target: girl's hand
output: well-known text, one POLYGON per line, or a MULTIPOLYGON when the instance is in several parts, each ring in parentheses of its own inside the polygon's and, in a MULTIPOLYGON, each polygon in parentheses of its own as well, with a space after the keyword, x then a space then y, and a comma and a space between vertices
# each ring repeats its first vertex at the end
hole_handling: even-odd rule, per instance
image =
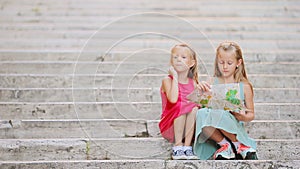
POLYGON ((174 79, 178 79, 178 75, 176 71, 172 65, 169 69, 168 73, 172 76, 173 76, 174 79))
POLYGON ((246 121, 247 115, 246 117, 246 112, 242 110, 238 111, 240 112, 236 112, 230 111, 230 112, 234 117, 235 115, 235 118, 239 121, 246 121))
POLYGON ((211 88, 209 83, 204 81, 201 82, 200 81, 198 85, 197 83, 197 88, 202 91, 205 92, 209 92, 211 88))

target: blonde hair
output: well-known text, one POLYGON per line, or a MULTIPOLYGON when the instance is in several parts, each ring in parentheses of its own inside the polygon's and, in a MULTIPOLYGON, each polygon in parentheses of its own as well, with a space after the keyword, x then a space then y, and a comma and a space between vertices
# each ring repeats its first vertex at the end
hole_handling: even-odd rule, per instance
POLYGON ((193 49, 186 44, 178 44, 174 46, 171 50, 171 54, 173 54, 173 53, 175 49, 175 48, 180 47, 186 48, 190 51, 190 55, 191 59, 195 61, 195 63, 189 70, 188 77, 194 79, 194 80, 196 83, 197 84, 199 83, 198 76, 198 63, 196 53, 193 49))
POLYGON ((242 50, 240 46, 236 43, 231 41, 226 41, 221 43, 220 43, 216 51, 216 56, 214 66, 214 76, 217 77, 221 77, 222 75, 220 69, 219 71, 218 62, 218 57, 220 54, 220 50, 229 51, 234 51, 235 56, 237 60, 240 60, 241 58, 241 63, 236 69, 234 73, 234 76, 235 82, 248 82, 251 87, 251 88, 253 92, 253 88, 252 85, 249 81, 247 75, 243 57, 242 50))

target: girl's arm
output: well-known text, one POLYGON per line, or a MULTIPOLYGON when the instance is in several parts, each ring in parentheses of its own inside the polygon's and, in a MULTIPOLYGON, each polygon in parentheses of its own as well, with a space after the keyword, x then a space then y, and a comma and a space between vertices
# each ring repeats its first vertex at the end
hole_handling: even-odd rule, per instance
POLYGON ((178 78, 177 73, 172 66, 169 71, 169 74, 173 76, 173 79, 172 79, 168 77, 164 78, 162 82, 162 89, 166 94, 167 98, 171 103, 175 103, 177 102, 179 93, 178 88, 178 78))
POLYGON ((172 103, 176 103, 178 99, 178 84, 177 80, 173 79, 171 79, 168 77, 166 78, 164 78, 162 82, 162 89, 166 94, 168 100, 172 103))
POLYGON ((252 85, 248 82, 244 82, 244 88, 245 104, 246 108, 250 111, 235 113, 237 112, 232 112, 232 113, 239 121, 243 121, 248 122, 253 120, 255 116, 254 113, 254 103, 253 99, 254 97, 252 85))

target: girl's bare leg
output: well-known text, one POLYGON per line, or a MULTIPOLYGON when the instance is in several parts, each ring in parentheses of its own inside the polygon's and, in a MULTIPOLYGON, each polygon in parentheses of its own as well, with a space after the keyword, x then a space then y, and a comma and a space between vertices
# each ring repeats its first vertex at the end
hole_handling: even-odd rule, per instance
POLYGON ((183 135, 186 119, 186 115, 182 115, 178 117, 174 120, 174 126, 175 142, 175 146, 180 146, 184 145, 182 143, 183 135))
POLYGON ((224 139, 224 135, 220 132, 220 130, 210 126, 206 126, 208 127, 204 127, 202 130, 204 133, 207 138, 208 136, 208 138, 213 140, 218 143, 219 142, 223 140, 224 139))
POLYGON ((191 113, 186 114, 185 131, 185 139, 184 146, 190 146, 193 138, 195 129, 196 115, 198 108, 196 107, 194 108, 193 108, 191 113))
POLYGON ((229 133, 224 130, 220 129, 220 132, 233 142, 237 142, 239 140, 236 139, 236 135, 231 133, 229 133))

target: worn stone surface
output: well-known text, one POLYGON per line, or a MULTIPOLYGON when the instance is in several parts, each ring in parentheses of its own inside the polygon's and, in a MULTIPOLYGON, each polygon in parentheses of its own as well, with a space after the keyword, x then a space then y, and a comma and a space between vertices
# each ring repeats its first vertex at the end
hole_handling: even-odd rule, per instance
POLYGON ((0 132, 1 130, 0 138, 5 139, 11 138, 16 139, 29 139, 34 138, 38 139, 49 138, 105 138, 144 137, 148 137, 148 133, 146 123, 146 121, 136 119, 120 120, 95 120, 92 119, 88 120, 69 119, 71 120, 26 120, 18 121, 14 120, 6 121, 0 121, 0 132))
MULTIPOLYGON (((136 63, 132 61, 124 62, 115 62, 99 63, 95 62, 79 63, 73 62, 75 63, 46 63, 31 63, 24 64, 21 68, 19 65, 23 62, 19 63, 10 63, 2 64, 0 68, 0 73, 3 74, 9 73, 14 74, 45 74, 43 75, 52 74, 83 74, 87 75, 100 74, 134 74, 146 72, 147 73, 155 73, 159 72, 161 73, 165 73, 169 66, 168 64, 169 56, 164 59, 160 63, 154 62, 150 62, 136 64, 136 63)), ((295 73, 298 69, 298 62, 294 63, 265 63, 267 64, 259 63, 250 63, 245 66, 250 74, 279 74, 283 75, 288 74, 298 75, 295 73)), ((200 74, 207 74, 207 72, 212 72, 213 68, 213 63, 205 63, 205 66, 200 64, 199 68, 200 74)))
POLYGON ((1 143, 0 150, 3 155, 0 157, 0 161, 9 161, 13 159, 16 161, 33 161, 56 160, 63 160, 82 159, 87 159, 86 150, 86 140, 57 140, 59 139, 53 140, 46 139, 28 140, 17 140, 1 139, 0 142, 1 143))
MULTIPOLYGON (((29 102, 33 103, 44 102, 54 103, 65 102, 88 102, 86 103, 101 102, 103 103, 108 102, 129 102, 133 103, 146 102, 160 102, 161 100, 159 83, 155 86, 143 88, 134 87, 126 86, 115 86, 112 88, 83 88, 47 89, 39 89, 29 90, 25 89, 21 90, 17 89, 7 90, 1 90, 2 98, 0 98, 0 102, 10 102, 14 103, 23 102, 29 102)), ((281 103, 300 103, 300 90, 297 88, 254 88, 255 99, 256 103, 276 103, 282 99, 281 103)))
POLYGON ((209 169, 223 169, 227 168, 234 169, 277 169, 281 168, 290 169, 295 169, 299 167, 300 167, 300 163, 298 160, 290 161, 282 161, 278 160, 278 161, 267 160, 247 161, 199 161, 195 160, 197 161, 167 161, 166 166, 166 168, 171 169, 198 169, 202 168, 209 169))
MULTIPOLYGON (((74 82, 73 86, 77 88, 92 88, 100 86, 103 88, 107 88, 115 86, 121 83, 125 86, 132 87, 146 88, 156 86, 161 84, 162 79, 166 76, 164 72, 153 74, 149 74, 141 72, 137 74, 110 74, 88 75, 81 75, 77 76, 67 75, 60 75, 28 76, 19 75, 17 76, 0 76, 0 85, 4 88, 16 88, 20 89, 29 88, 72 88, 72 81, 74 82)), ((254 74, 249 76, 250 81, 252 82, 255 88, 297 88, 300 84, 300 75, 285 75, 287 76, 278 75, 254 74), (269 82, 272 81, 272 83, 269 82)), ((208 75, 204 74, 200 76, 200 79, 206 79, 208 75)))
MULTIPOLYGON (((92 119, 136 119, 155 120, 159 120, 161 115, 161 103, 159 102, 132 103, 128 102, 122 103, 114 103, 110 102, 106 103, 99 103, 95 102, 89 103, 75 103, 70 102, 66 103, 41 103, 19 104, 0 104, 0 116, 2 120, 18 119, 16 120, 25 119, 92 119)), ((300 110, 300 104, 296 103, 255 103, 255 120, 300 120, 300 113, 297 111, 300 110)))
MULTIPOLYGON (((153 120, 123 119, 70 119, 68 120, 6 120, 0 121, 0 138, 4 139, 7 138, 21 139, 29 138, 81 138, 86 137, 95 138, 114 138, 137 137, 161 137, 161 135, 158 126, 159 120, 153 120)), ((299 133, 300 121, 296 120, 255 120, 245 124, 245 130, 253 139, 299 139, 300 135, 299 133)))
POLYGON ((18 1, 10 0, 2 3, 0 7, 0 120, 0 168, 184 168, 264 168, 268 169, 287 168, 299 168, 299 123, 300 117, 299 82, 300 40, 299 29, 299 4, 298 0, 280 1, 251 1, 229 0, 225 2, 217 0, 204 1, 194 0, 189 1, 131 0, 122 1, 112 0, 108 2, 103 0, 76 1, 44 1, 38 0, 18 1), (215 56, 215 47, 224 40, 233 40, 238 42, 242 47, 248 75, 254 87, 256 121, 247 125, 249 134, 257 139, 259 161, 169 161, 171 145, 160 137, 156 123, 150 120, 160 120, 161 110, 159 87, 162 79, 166 74, 169 66, 170 48, 180 41, 190 44, 197 52, 199 59, 200 81, 213 74, 213 63, 215 56), (86 119, 80 125, 76 120, 86 119), (150 14, 142 12, 156 12, 150 14))
MULTIPOLYGON (((257 121, 253 121, 248 123, 245 123, 245 129, 246 131, 250 136, 251 137, 255 139, 299 139, 300 125, 300 121, 296 120, 296 121, 289 120, 291 121, 283 121, 279 120, 271 121, 265 120, 257 121)), ((151 121, 147 121, 147 126, 149 135, 153 137, 161 137, 161 135, 158 126, 159 121, 158 120, 155 120, 151 121)))
POLYGON ((0 162, 0 167, 3 168, 28 169, 53 168, 83 168, 87 169, 102 168, 120 168, 129 169, 133 168, 158 169, 199 169, 203 168, 208 169, 221 169, 225 168, 240 169, 242 168, 245 169, 298 169, 300 166, 300 160, 273 160, 241 161, 209 161, 195 160, 191 161, 181 160, 135 160, 91 160, 79 161, 81 160, 74 161, 70 160, 68 161, 26 161, 22 162, 14 161, 4 162, 0 162))
MULTIPOLYGON (((162 160, 170 159, 171 149, 171 144, 161 138, 114 138, 92 139, 83 138, 81 139, 0 139, 0 152, 6 156, 0 156, 0 160, 5 161, 9 161, 14 158, 18 161, 28 161, 51 160, 84 160, 88 159, 93 160, 112 160, 135 159, 164 159, 162 160)), ((268 140, 257 140, 257 152, 259 160, 297 160, 300 158, 299 149, 299 140, 289 139, 280 140, 278 139, 268 140)))
POLYGON ((79 161, 81 160, 75 161, 70 160, 68 161, 28 161, 22 162, 16 161, 4 162, 0 162, 0 168, 5 168, 26 169, 31 169, 52 168, 68 168, 93 169, 97 168, 104 169, 117 168, 128 169, 137 168, 154 169, 152 168, 159 169, 165 169, 165 161, 163 160, 93 160, 79 161))

